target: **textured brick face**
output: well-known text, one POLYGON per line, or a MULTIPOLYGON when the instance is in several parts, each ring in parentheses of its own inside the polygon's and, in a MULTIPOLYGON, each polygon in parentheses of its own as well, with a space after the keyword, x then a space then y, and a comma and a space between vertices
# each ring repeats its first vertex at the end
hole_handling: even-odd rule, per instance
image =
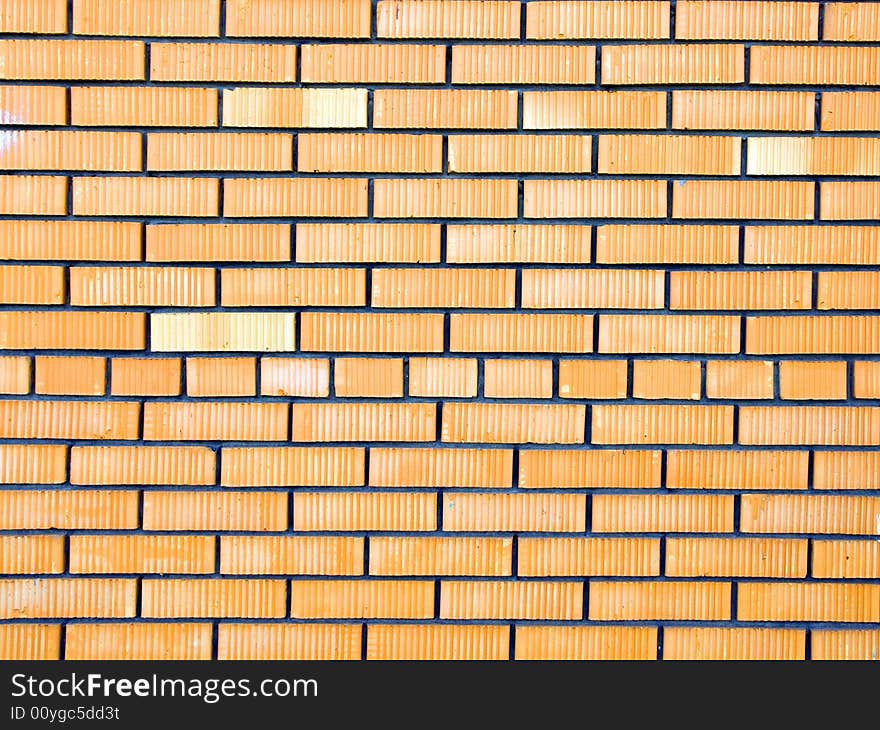
POLYGON ((880 19, 880 3, 750 0, 0 0, 0 659, 862 659, 880 653, 880 19))

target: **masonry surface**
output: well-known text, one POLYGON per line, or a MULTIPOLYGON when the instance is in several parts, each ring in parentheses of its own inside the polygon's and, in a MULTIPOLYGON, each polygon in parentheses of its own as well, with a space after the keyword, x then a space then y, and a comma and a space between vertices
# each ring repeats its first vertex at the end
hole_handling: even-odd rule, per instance
POLYGON ((880 640, 880 3, 776 1, 170 0, 0 0, 0 658, 427 658, 520 659, 877 658, 880 640))

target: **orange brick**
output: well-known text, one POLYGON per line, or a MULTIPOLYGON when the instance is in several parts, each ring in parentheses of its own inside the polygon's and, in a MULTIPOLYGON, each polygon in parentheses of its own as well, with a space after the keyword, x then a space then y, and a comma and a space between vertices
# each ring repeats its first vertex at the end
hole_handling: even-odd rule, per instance
POLYGON ((372 263, 435 263, 440 261, 440 226, 432 224, 382 223, 347 223, 337 224, 324 222, 317 224, 297 224, 296 229, 296 261, 303 263, 357 262, 372 263))
POLYGON ((70 267, 70 301, 74 306, 177 306, 186 307, 213 306, 215 302, 215 271, 209 268, 181 267, 112 267, 108 266, 92 267, 70 267))
POLYGON ((521 625, 516 628, 515 660, 536 660, 540 659, 557 660, 644 660, 655 659, 657 654, 657 629, 653 627, 603 626, 567 626, 521 625))
POLYGON ((817 660, 874 660, 880 653, 880 631, 872 630, 856 629, 858 630, 811 630, 811 658, 817 660))
POLYGON ((203 313, 150 313, 151 333, 151 348, 154 352, 173 351, 251 351, 274 352, 295 350, 295 327, 296 315, 292 313, 252 312, 224 312, 203 313))
POLYGON ((880 214, 880 186, 873 182, 857 182, 849 181, 845 183, 823 182, 820 186, 820 219, 825 220, 875 220, 880 214))
POLYGON ((872 361, 857 361, 854 363, 853 376, 853 395, 857 398, 870 398, 875 399, 880 398, 880 362, 872 361))
POLYGON ((290 261, 290 226, 273 224, 154 224, 146 227, 146 261, 244 261, 248 262, 263 261, 290 261))
POLYGON ((807 540, 797 540, 766 538, 688 538, 668 538, 666 545, 666 575, 673 577, 719 577, 742 576, 772 578, 804 578, 807 574, 807 540))
POLYGON ((659 574, 660 554, 660 540, 651 538, 520 538, 518 542, 518 575, 539 577, 552 576, 655 576, 659 574))
POLYGON ((601 532, 732 532, 734 528, 734 502, 731 496, 635 495, 595 495, 592 499, 592 531, 601 532))
MULTIPOLYGON (((450 625, 397 625, 370 625, 367 629, 367 647, 366 658, 373 660, 503 660, 508 658, 508 651, 510 630, 508 626, 450 625)), ((442 5, 465 4, 458 2, 443 2, 442 5)))
POLYGON ((525 6, 526 16, 526 38, 554 40, 562 38, 623 38, 644 39, 669 37, 669 2, 644 2, 599 0, 595 2, 580 2, 562 1, 544 2, 525 6))
POLYGON ((227 35, 234 36, 315 37, 369 37, 371 9, 369 0, 228 0, 227 5, 227 35))
POLYGON ((138 223, 98 221, 32 221, 17 220, 0 222, 0 258, 31 260, 91 260, 136 261, 140 259, 142 225, 138 223))
POLYGON ((756 46, 750 52, 750 83, 759 84, 855 85, 876 85, 880 79, 880 48, 802 45, 785 46, 756 46))
POLYGON ((65 659, 76 660, 207 660, 211 658, 211 624, 207 623, 73 623, 66 627, 65 659))
POLYGON ((377 4, 377 37, 408 38, 520 38, 520 3, 501 1, 489 4, 472 0, 455 0, 451 2, 440 0, 383 0, 377 4))
POLYGON ((107 3, 102 0, 76 0, 73 4, 73 30, 74 34, 118 36, 176 36, 203 37, 220 35, 220 4, 218 0, 131 0, 123 3, 107 3))
POLYGON ((101 357, 53 357, 37 356, 34 361, 35 373, 35 392, 39 394, 60 395, 104 395, 105 389, 106 360, 101 357))
POLYGON ((329 530, 340 531, 432 531, 437 529, 437 516, 436 495, 404 492, 334 493, 314 493, 296 492, 293 502, 294 530, 301 531, 329 530))
POLYGON ((197 617, 272 618, 285 616, 286 612, 286 582, 282 580, 236 579, 144 579, 141 586, 142 598, 141 616, 153 618, 197 617))
POLYGON ((813 131, 815 95, 810 92, 715 90, 672 90, 672 129, 762 130, 813 131))
POLYGON ((392 448, 372 447, 369 474, 369 485, 379 487, 398 487, 503 488, 512 486, 513 451, 509 449, 437 448, 392 448))
POLYGON ((70 573, 211 573, 215 570, 214 549, 215 537, 171 535, 167 536, 116 535, 71 535, 70 540, 70 573))
POLYGON ((66 92, 64 87, 32 85, 23 86, 0 86, 0 107, 7 111, 0 121, 4 125, 66 125, 67 101, 66 92))
POLYGON ((171 492, 145 491, 143 497, 143 530, 226 531, 232 530, 263 531, 282 531, 288 527, 287 514, 288 502, 287 495, 279 492, 189 491, 175 491, 171 492))
POLYGON ((744 81, 744 46, 731 44, 677 44, 673 45, 608 45, 603 48, 602 59, 602 83, 611 85, 646 84, 688 84, 739 83, 744 81))
POLYGON ((303 312, 300 317, 302 331, 300 348, 304 351, 378 352, 441 352, 443 348, 443 314, 379 313, 359 313, 355 314, 312 312, 303 312))
POLYGON ((450 352, 514 352, 583 353, 592 351, 593 319, 592 315, 546 314, 455 314, 450 315, 450 352))
POLYGON ((316 358, 276 358, 264 357, 261 361, 260 384, 260 395, 285 396, 325 397, 329 395, 329 360, 316 358))
POLYGON ((621 308, 629 309, 658 308, 663 307, 664 281, 664 271, 654 270, 603 269, 596 270, 582 269, 527 269, 522 272, 522 307, 527 308, 621 308))
POLYGON ((0 33, 38 33, 42 34, 57 33, 62 34, 67 32, 67 2, 63 0, 4 0, 0 5, 0 33))
POLYGON ((377 89, 374 93, 373 123, 376 128, 410 128, 517 129, 517 95, 516 91, 495 90, 446 89, 377 89))
POLYGON ((365 305, 365 272, 360 269, 303 268, 299 269, 284 268, 274 269, 267 268, 245 269, 235 269, 221 270, 221 305, 226 306, 360 306, 365 305))
POLYGON ((330 403, 296 404, 292 404, 292 440, 306 442, 340 441, 434 441, 436 430, 435 424, 436 410, 434 403, 330 403))
POLYGON ((447 239, 446 262, 451 263, 509 263, 520 262, 539 263, 544 262, 565 264, 590 263, 590 228, 586 226, 570 225, 457 225, 451 224, 446 227, 447 239))
POLYGON ((9 79, 108 80, 145 80, 145 43, 138 41, 73 40, 59 40, 30 39, 26 40, 0 40, 0 78, 9 79))
POLYGON ((64 268, 51 266, 13 266, 0 266, 0 301, 4 304, 63 304, 65 291, 64 268))
POLYGON ((278 487, 293 484, 300 486, 364 486, 364 450, 356 448, 286 447, 223 447, 222 454, 221 485, 226 486, 263 486, 278 487))
POLYGON ((814 451, 814 488, 818 490, 880 489, 880 452, 863 451, 814 451))
POLYGON ((58 445, 28 444, 0 444, 0 484, 30 483, 45 484, 60 484, 66 480, 66 469, 67 447, 58 445))
POLYGON ((880 523, 880 498, 858 497, 831 495, 764 495, 743 495, 741 499, 741 530, 747 532, 802 533, 870 535, 878 535, 880 523))
POLYGON ((857 91, 859 92, 823 92, 821 96, 821 131, 872 131, 876 125, 875 121, 880 110, 880 92, 857 91))
POLYGON ((399 358, 337 358, 334 363, 334 384, 336 396, 349 397, 403 397, 403 360, 399 358))
POLYGON ((176 358, 111 358, 111 395, 175 396, 180 394, 180 375, 181 371, 180 360, 176 358))
POLYGON ((61 629, 60 625, 40 624, 25 624, 20 623, 0 625, 0 660, 47 660, 60 658, 60 641, 61 629))
POLYGON ((441 45, 405 44, 382 44, 373 42, 369 44, 355 44, 349 45, 337 44, 305 45, 301 46, 301 78, 304 83, 441 83, 445 81, 445 65, 446 47, 441 45))
POLYGON ((851 138, 763 137, 748 139, 748 151, 747 174, 752 175, 847 175, 860 176, 877 175, 880 171, 880 141, 869 138, 851 138))
MULTIPOLYGON (((0 393, 7 394, 27 394, 30 389, 30 358, 18 356, 0 356, 0 393)), ((476 368, 474 374, 474 396, 476 393, 476 368)))
POLYGON ((105 439, 132 440, 137 438, 140 409, 139 403, 118 401, 50 401, 2 400, 0 404, 0 438, 39 439, 105 439))
POLYGON ((858 3, 852 2, 834 2, 826 4, 823 29, 823 39, 834 41, 880 41, 880 34, 877 30, 877 25, 880 20, 880 4, 873 2, 858 3))
POLYGON ((165 402, 151 401, 144 404, 143 438, 147 441, 156 440, 251 440, 261 441, 286 440, 288 430, 288 404, 229 402, 165 402))
POLYGON ((0 529, 8 530, 55 529, 135 529, 138 525, 138 495, 137 491, 59 490, 3 490, 0 494, 0 529))
POLYGON ((706 364, 706 395, 710 398, 743 399, 773 399, 774 377, 772 361, 755 361, 709 360, 706 364))
POLYGON ((745 250, 744 263, 775 264, 831 264, 835 265, 880 263, 880 228, 861 226, 765 226, 753 227, 747 226, 745 232, 745 250))
POLYGON ((296 46, 280 44, 202 43, 151 43, 150 78, 155 81, 260 82, 296 82, 296 46))
POLYGON ((551 398, 553 391, 553 383, 552 362, 548 360, 524 360, 486 359, 485 364, 485 396, 491 398, 551 398))
POLYGON ((66 177, 42 176, 0 175, 0 214, 9 215, 67 215, 67 194, 68 182, 66 177))
POLYGON ((65 557, 64 552, 64 537, 60 535, 15 535, 11 536, 0 536, 0 570, 5 574, 56 574, 64 572, 65 557))
POLYGON ((440 135, 336 133, 317 134, 299 134, 298 139, 298 158, 297 169, 306 172, 339 172, 343 171, 413 173, 442 172, 442 139, 440 135))
POLYGON ((700 363, 670 360, 636 360, 633 364, 633 398, 660 399, 666 398, 699 400, 701 388, 700 363))
POLYGON ((813 565, 812 576, 818 578, 880 578, 880 545, 874 540, 813 540, 813 565))
POLYGON ((530 172, 551 173, 576 172, 587 173, 591 172, 591 137, 580 135, 517 135, 453 135, 449 137, 448 148, 449 171, 454 172, 530 172))
POLYGON ((452 575, 475 576, 500 576, 511 575, 512 553, 512 538, 463 537, 459 538, 393 537, 372 537, 370 545, 369 571, 371 575, 452 575))
POLYGON ((874 623, 880 620, 880 585, 829 583, 793 583, 742 583, 738 585, 738 602, 737 619, 743 621, 806 621, 857 622, 874 623))
POLYGON ((263 575, 363 575, 364 538, 287 536, 223 536, 220 545, 220 572, 224 574, 263 575))
POLYGON ((597 444, 704 443, 712 444, 733 443, 733 406, 642 405, 616 406, 593 406, 592 411, 592 442, 597 444))
POLYGON ((678 582, 674 581, 656 582, 593 582, 589 586, 589 620, 694 620, 701 621, 726 620, 730 619, 731 589, 730 583, 714 582, 678 582))
POLYGON ((599 136, 598 173, 603 174, 680 174, 703 175, 739 175, 741 144, 739 138, 716 136, 642 135, 603 135, 599 136))
POLYGON ((471 532, 583 532, 586 526, 586 499, 584 495, 536 493, 526 494, 476 494, 459 493, 443 495, 443 530, 454 532, 466 531, 471 532))
POLYGON ((151 446, 78 446, 71 449, 71 484, 110 485, 147 484, 152 485, 190 485, 213 484, 215 480, 215 453, 207 447, 151 446))
POLYGON ((291 135, 280 134, 232 133, 149 133, 147 137, 147 169, 159 171, 200 170, 231 171, 235 170, 256 171, 291 171, 293 164, 293 141, 291 135))
POLYGON ((694 225, 661 225, 629 224, 625 225, 603 225, 597 227, 597 248, 596 259, 598 263, 683 263, 712 263, 717 264, 738 263, 738 234, 736 226, 694 225))
POLYGON ((599 315, 599 352, 606 353, 628 352, 645 353, 739 353, 740 317, 708 315, 599 315))
POLYGON ((375 213, 376 217, 397 218, 413 217, 418 218, 443 217, 462 218, 511 218, 516 216, 517 200, 517 182, 512 180, 486 179, 378 179, 374 181, 375 213))
POLYGON ((520 450, 518 486, 526 488, 638 488, 659 487, 661 483, 661 452, 638 450, 530 450, 520 450))
POLYGON ((367 127, 367 89, 307 88, 236 88, 223 90, 223 126, 244 127, 367 127))
POLYGON ((110 178, 78 177, 73 179, 73 211, 75 215, 178 216, 216 216, 219 212, 219 180, 204 178, 173 178, 119 177, 110 178))
POLYGON ((564 359, 559 362, 559 397, 564 398, 582 398, 586 399, 599 398, 624 398, 627 394, 627 364, 625 360, 574 360, 564 359))
POLYGON ((477 393, 477 360, 472 358, 432 358, 414 357, 409 359, 409 395, 421 397, 475 397, 477 393))
POLYGON ((256 396, 256 358, 186 358, 187 395, 199 397, 226 396, 256 396))
POLYGON ((367 212, 367 179, 287 178, 260 178, 256 179, 229 179, 224 182, 225 194, 223 212, 224 216, 241 217, 260 217, 365 216, 367 212))
POLYGON ((291 618, 379 618, 433 618, 434 586, 433 581, 353 580, 323 581, 318 580, 291 581, 291 618))
POLYGON ((71 87, 70 92, 71 123, 78 126, 189 127, 214 127, 218 125, 218 92, 213 88, 137 87, 112 86, 108 87, 71 87))
POLYGON ((0 313, 0 349, 109 349, 142 350, 145 343, 145 318, 143 314, 124 312, 36 311, 30 312, 9 311, 0 313))
POLYGON ((613 128, 657 129, 665 127, 666 111, 666 95, 660 92, 633 91, 523 91, 523 129, 590 129, 613 128))
POLYGON ((819 309, 875 309, 880 308, 880 279, 875 272, 823 272, 818 275, 818 299, 817 304, 819 309))
POLYGON ((523 45, 455 45, 452 49, 451 79, 454 84, 592 84, 595 80, 595 46, 523 45))
POLYGON ((782 317, 767 316, 746 318, 746 352, 750 354, 764 354, 768 353, 791 354, 876 353, 880 340, 880 318, 869 316, 816 316, 782 317))
POLYGON ((614 180, 597 179, 593 180, 526 180, 524 184, 524 217, 529 218, 591 218, 624 217, 657 218, 666 216, 667 202, 667 190, 665 182, 652 180, 614 180))
POLYGON ((805 400, 846 399, 847 383, 847 363, 842 361, 836 362, 817 361, 813 362, 791 361, 781 361, 780 366, 780 396, 784 399, 805 400))
POLYGON ((542 405, 475 403, 460 403, 451 402, 444 404, 442 411, 441 437, 444 442, 520 443, 584 443, 585 407, 578 405, 542 405))
POLYGON ((676 8, 676 39, 688 40, 719 39, 797 41, 818 41, 819 17, 819 3, 815 2, 768 1, 716 0, 683 0, 676 8))
POLYGON ((880 445, 880 408, 834 406, 786 406, 782 407, 741 407, 739 412, 740 444, 813 444, 836 445, 880 445))
POLYGON ((814 212, 814 183, 808 182, 757 180, 714 180, 710 181, 680 181, 674 188, 672 204, 672 217, 677 218, 752 219, 812 219, 814 212))
POLYGON ((693 310, 794 309, 808 309, 811 305, 811 273, 794 271, 754 271, 740 272, 696 271, 692 272, 674 271, 670 273, 670 308, 693 310))
POLYGON ((55 131, 25 131, 5 131, 0 159, 0 169, 49 170, 137 171, 142 169, 141 136, 133 132, 55 131))
POLYGON ((765 450, 733 451, 669 450, 667 454, 667 466, 666 487, 671 488, 698 489, 760 490, 779 489, 806 489, 808 478, 808 454, 804 451, 771 451, 765 450))
POLYGON ((374 269, 372 275, 372 295, 371 306, 376 307, 409 307, 432 308, 444 307, 467 308, 513 308, 515 301, 515 270, 509 269, 374 269))
POLYGON ((759 660, 767 661, 801 660, 805 658, 806 633, 802 630, 792 629, 725 628, 708 627, 665 627, 664 632, 663 659, 676 660, 759 660))
POLYGON ((361 626, 342 624, 286 624, 276 623, 266 624, 250 623, 246 624, 220 623, 218 637, 218 658, 225 660, 272 660, 276 659, 297 660, 342 660, 361 659, 361 626))
POLYGON ((440 617, 446 619, 532 619, 581 620, 583 612, 583 584, 579 582, 524 582, 502 581, 441 581, 440 617))
POLYGON ((89 579, 43 578, 39 580, 27 579, 14 579, 0 580, 0 617, 7 619, 11 618, 88 617, 114 618, 135 616, 136 604, 137 581, 133 579, 89 579))

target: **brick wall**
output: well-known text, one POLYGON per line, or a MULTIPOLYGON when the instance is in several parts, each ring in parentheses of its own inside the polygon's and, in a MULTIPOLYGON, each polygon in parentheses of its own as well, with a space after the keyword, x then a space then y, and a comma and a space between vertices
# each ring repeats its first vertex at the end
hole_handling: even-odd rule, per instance
POLYGON ((0 658, 874 658, 880 648, 880 138, 880 3, 726 1, 230 0, 0 0, 0 658))

